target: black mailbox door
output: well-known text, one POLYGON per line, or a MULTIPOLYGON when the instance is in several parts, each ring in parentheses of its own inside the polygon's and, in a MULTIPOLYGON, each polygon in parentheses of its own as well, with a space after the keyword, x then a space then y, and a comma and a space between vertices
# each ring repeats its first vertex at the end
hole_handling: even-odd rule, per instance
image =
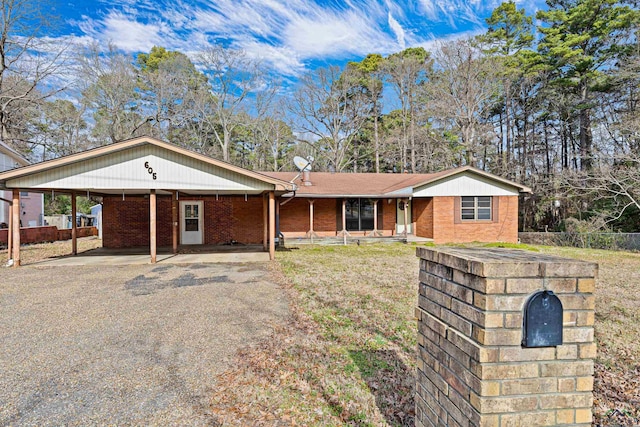
POLYGON ((558 297, 551 291, 540 291, 530 297, 525 305, 524 312, 523 335, 522 347, 546 347, 562 345, 563 317, 563 309, 562 304, 558 297))

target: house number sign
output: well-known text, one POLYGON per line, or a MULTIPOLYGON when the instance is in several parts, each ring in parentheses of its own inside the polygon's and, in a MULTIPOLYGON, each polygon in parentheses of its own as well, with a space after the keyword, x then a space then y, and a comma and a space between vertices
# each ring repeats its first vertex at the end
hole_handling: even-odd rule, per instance
POLYGON ((157 176, 152 167, 150 166, 148 160, 144 165, 150 175, 152 175, 153 180, 156 180, 157 178, 157 176))

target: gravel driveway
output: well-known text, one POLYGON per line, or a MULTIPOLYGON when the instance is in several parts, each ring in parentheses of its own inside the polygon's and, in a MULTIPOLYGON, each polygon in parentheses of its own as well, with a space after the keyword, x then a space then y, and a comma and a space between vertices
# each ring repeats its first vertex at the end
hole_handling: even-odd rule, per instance
POLYGON ((215 425, 215 419, 209 412, 209 393, 215 386, 214 376, 231 367, 236 350, 267 336, 277 324, 285 323, 288 313, 288 306, 283 292, 272 282, 264 264, 194 264, 188 265, 40 268, 0 269, 0 425, 215 425))

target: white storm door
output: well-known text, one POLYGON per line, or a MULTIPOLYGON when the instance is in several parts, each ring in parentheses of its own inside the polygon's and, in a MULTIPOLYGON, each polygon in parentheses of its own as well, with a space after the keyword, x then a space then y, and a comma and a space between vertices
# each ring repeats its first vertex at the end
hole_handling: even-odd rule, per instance
POLYGON ((180 201, 180 207, 181 211, 180 220, 181 226, 180 230, 181 242, 182 245, 188 245, 203 244, 203 201, 180 201))
POLYGON ((402 200, 398 199, 397 201, 396 228, 396 234, 400 234, 404 233, 405 227, 404 221, 405 221, 404 213, 405 207, 407 210, 407 233, 412 235, 412 224, 411 205, 411 201, 409 201, 405 204, 402 200))

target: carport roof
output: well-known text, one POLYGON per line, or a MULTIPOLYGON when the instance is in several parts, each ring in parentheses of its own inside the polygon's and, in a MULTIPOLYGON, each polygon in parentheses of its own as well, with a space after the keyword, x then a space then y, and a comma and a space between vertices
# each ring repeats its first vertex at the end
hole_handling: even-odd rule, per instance
POLYGON ((238 193, 253 194, 268 190, 285 192, 295 190, 295 185, 279 178, 248 170, 166 142, 149 137, 139 137, 82 152, 0 173, 0 188, 10 188, 50 190, 87 190, 104 194, 124 192, 129 193, 156 189, 161 191, 174 190, 196 193, 203 192, 238 193))

